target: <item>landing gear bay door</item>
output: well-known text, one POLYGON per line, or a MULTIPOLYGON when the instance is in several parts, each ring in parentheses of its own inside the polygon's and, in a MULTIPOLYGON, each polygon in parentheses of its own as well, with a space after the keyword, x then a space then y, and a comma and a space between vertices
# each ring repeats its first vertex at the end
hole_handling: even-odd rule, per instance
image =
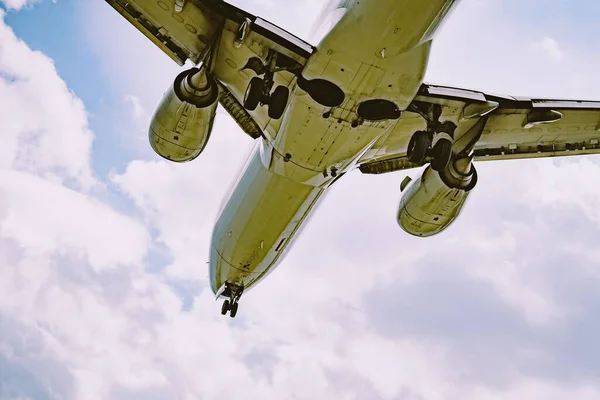
MULTIPOLYGON (((451 135, 453 157, 472 155, 476 161, 518 159, 590 154, 600 154, 600 101, 553 100, 492 95, 472 90, 424 84, 413 102, 391 130, 378 141, 363 157, 359 163, 361 172, 368 174, 377 174, 419 167, 432 158, 428 156, 425 161, 412 162, 410 153, 421 133, 429 130, 430 126, 437 127, 435 135, 439 129, 451 135)), ((436 153, 430 148, 424 150, 426 154, 436 153)))
POLYGON ((245 93, 252 78, 270 72, 274 81, 271 87, 288 86, 298 71, 302 69, 308 59, 314 51, 314 47, 282 29, 262 19, 220 0, 105 0, 172 59, 180 65, 184 65, 188 61, 194 64, 205 63, 218 81, 220 89, 220 103, 249 135, 255 138, 261 136, 270 120, 266 107, 260 107, 253 111, 246 110, 243 106, 245 93))

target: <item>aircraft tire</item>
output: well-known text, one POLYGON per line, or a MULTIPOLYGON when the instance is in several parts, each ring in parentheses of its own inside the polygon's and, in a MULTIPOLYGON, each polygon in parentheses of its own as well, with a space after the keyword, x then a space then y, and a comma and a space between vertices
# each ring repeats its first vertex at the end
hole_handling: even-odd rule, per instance
POLYGON ((448 165, 451 159, 452 155, 452 142, 447 139, 443 138, 439 139, 433 148, 433 160, 431 161, 431 165, 432 169, 439 172, 444 170, 448 165))
POLYGON ((230 316, 231 318, 235 318, 236 315, 238 310, 238 303, 232 303, 230 309, 230 316))
POLYGON ((273 92, 271 96, 269 105, 268 112, 269 117, 276 120, 280 119, 283 115, 287 105, 289 98, 289 89, 284 86, 277 86, 273 92))
POLYGON ((230 304, 229 300, 225 300, 223 304, 221 309, 221 313, 222 315, 226 315, 226 314, 231 308, 230 309, 230 304))
POLYGON ((253 77, 250 81, 246 90, 243 103, 245 108, 250 111, 254 111, 258 106, 263 95, 263 91, 264 83, 263 79, 257 77, 253 77))
POLYGON ((413 135, 410 140, 407 150, 407 157, 409 161, 415 164, 422 164, 425 158, 428 149, 430 145, 430 141, 428 132, 424 131, 416 131, 413 135))

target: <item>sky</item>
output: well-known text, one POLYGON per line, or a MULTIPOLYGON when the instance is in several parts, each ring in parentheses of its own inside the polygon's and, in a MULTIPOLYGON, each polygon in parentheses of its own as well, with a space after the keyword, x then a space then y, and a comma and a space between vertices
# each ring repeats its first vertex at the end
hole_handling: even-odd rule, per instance
MULTIPOLYGON (((336 184, 277 271, 244 297, 236 320, 221 316, 208 284, 208 246, 218 208, 254 142, 220 109, 207 150, 191 164, 170 164, 152 153, 146 131, 155 106, 180 69, 102 1, 0 0, 0 400, 193 399, 255 398, 268 399, 426 400, 457 399, 600 399, 600 245, 600 157, 478 163, 479 182, 459 220, 441 235, 425 239, 407 236, 394 220, 405 171, 373 177, 351 172, 336 184)), ((588 0, 463 0, 435 42, 426 81, 510 95, 600 100, 600 26, 596 23, 600 2, 588 0)), ((308 38, 320 1, 239 0, 235 4, 308 38)))

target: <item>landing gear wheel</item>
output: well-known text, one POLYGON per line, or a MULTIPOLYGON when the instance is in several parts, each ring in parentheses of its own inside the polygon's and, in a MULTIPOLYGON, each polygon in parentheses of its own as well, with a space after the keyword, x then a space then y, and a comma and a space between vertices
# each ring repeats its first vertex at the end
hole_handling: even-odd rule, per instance
POLYGON ((421 164, 423 163, 428 149, 430 145, 429 133, 425 131, 418 131, 413 134, 410 140, 407 151, 407 157, 409 161, 415 164, 421 164))
POLYGON ((268 110, 268 114, 270 118, 277 120, 282 117, 288 102, 289 96, 289 89, 284 86, 277 86, 271 96, 268 110))
POLYGON ((448 165, 451 159, 452 155, 452 141, 448 139, 442 138, 436 142, 433 148, 433 158, 431 164, 432 169, 439 172, 444 170, 448 165))
POLYGON ((250 81, 245 93, 244 98, 243 104, 246 109, 250 111, 254 111, 258 106, 261 101, 263 96, 264 80, 258 77, 253 77, 250 81))
MULTIPOLYGON (((229 300, 225 300, 222 306, 221 310, 221 314, 224 315, 231 309, 229 300)), ((237 312, 237 308, 236 306, 236 310, 237 312)))
POLYGON ((231 318, 235 318, 236 315, 238 310, 238 303, 233 303, 230 308, 230 316, 231 318))

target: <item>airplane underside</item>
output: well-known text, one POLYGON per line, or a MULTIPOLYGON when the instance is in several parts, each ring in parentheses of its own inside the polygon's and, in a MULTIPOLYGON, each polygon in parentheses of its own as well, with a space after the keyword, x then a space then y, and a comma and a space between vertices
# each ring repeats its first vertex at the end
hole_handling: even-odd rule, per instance
POLYGON ((398 224, 409 234, 422 237, 435 235, 447 229, 458 217, 478 179, 474 161, 573 155, 600 153, 600 102, 530 99, 491 95, 469 90, 423 84, 432 41, 458 0, 330 0, 325 6, 317 31, 325 34, 316 48, 278 27, 220 0, 166 0, 156 3, 137 0, 106 0, 178 64, 191 60, 197 66, 180 73, 156 110, 149 132, 151 147, 163 158, 176 162, 188 162, 199 156, 208 143, 219 103, 237 122, 243 131, 257 142, 236 185, 218 216, 210 249, 210 285, 217 298, 225 298, 221 312, 235 318, 241 296, 276 268, 332 184, 355 168, 366 174, 377 174, 427 166, 416 182, 405 179, 397 215, 398 224))
MULTIPOLYGON (((438 1, 421 24, 415 27, 414 34, 404 40, 397 40, 396 49, 384 54, 369 40, 363 48, 357 46, 350 52, 347 43, 357 41, 358 24, 366 24, 375 36, 395 25, 404 25, 406 16, 396 11, 398 5, 368 8, 369 2, 355 15, 338 23, 322 41, 317 51, 298 75, 292 87, 277 86, 273 89, 273 74, 268 66, 278 64, 276 59, 268 58, 265 64, 255 62, 252 68, 259 76, 252 78, 245 93, 244 107, 253 111, 260 103, 265 106, 271 119, 283 119, 273 140, 261 139, 226 207, 221 213, 213 234, 210 264, 212 289, 219 296, 228 297, 221 311, 235 317, 240 293, 250 288, 274 269, 323 193, 332 183, 354 167, 358 159, 372 144, 389 130, 413 100, 422 83, 432 38, 426 36, 426 30, 449 2, 438 1), (393 97, 386 90, 396 82, 382 85, 381 79, 392 72, 404 78, 402 90, 396 88, 393 97), (343 78, 345 70, 357 70, 353 77, 343 78), (381 24, 382 15, 391 15, 386 24, 381 24), (335 66, 335 70, 321 67, 325 63, 335 66), (356 112, 348 111, 357 104, 356 112)), ((427 151, 438 154, 431 165, 438 170, 444 169, 451 158, 451 135, 456 127, 453 123, 441 123, 434 110, 425 110, 423 116, 428 120, 427 129, 415 135, 418 142, 413 147, 418 154, 413 156, 418 163, 424 161, 427 151)))
POLYGON ((284 176, 274 173, 265 166, 261 156, 261 142, 254 149, 238 183, 220 214, 214 228, 210 256, 210 281, 212 289, 217 295, 230 298, 229 304, 236 304, 240 297, 236 294, 247 290, 270 273, 284 256, 292 241, 322 197, 326 189, 296 182, 284 176))

